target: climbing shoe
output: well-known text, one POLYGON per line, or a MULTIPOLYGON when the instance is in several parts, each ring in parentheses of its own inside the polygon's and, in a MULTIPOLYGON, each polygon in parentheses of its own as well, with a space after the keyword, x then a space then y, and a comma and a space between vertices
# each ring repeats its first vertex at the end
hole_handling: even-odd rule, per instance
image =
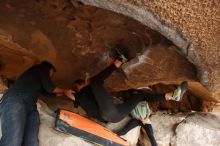
POLYGON ((188 83, 189 82, 185 81, 181 83, 173 93, 172 98, 172 100, 179 101, 181 100, 188 87, 188 83))

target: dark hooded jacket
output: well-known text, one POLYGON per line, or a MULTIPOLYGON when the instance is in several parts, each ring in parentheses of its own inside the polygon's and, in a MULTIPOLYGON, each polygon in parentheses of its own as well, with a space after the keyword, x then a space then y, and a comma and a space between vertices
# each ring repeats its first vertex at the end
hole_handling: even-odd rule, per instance
POLYGON ((31 67, 21 75, 20 76, 16 81, 8 90, 3 97, 3 100, 8 99, 19 100, 23 100, 25 104, 31 107, 31 106, 35 106, 38 98, 40 95, 46 92, 48 93, 52 93, 55 88, 55 87, 50 78, 49 73, 50 69, 52 69, 55 71, 56 71, 55 67, 53 65, 46 61, 45 61, 40 64, 35 65, 31 67))

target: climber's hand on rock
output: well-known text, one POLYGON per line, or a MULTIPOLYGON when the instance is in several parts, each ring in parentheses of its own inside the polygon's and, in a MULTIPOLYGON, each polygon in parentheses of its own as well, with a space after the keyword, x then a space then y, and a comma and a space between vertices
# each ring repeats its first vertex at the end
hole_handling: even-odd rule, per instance
POLYGON ((122 61, 118 60, 116 60, 115 59, 114 64, 117 68, 120 68, 122 64, 122 61))

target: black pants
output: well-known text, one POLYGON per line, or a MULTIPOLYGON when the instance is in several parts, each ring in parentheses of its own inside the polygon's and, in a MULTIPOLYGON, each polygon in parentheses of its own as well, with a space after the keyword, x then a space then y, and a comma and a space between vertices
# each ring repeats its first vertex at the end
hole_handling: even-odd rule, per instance
POLYGON ((111 75, 112 72, 116 70, 116 68, 113 64, 108 67, 97 75, 92 78, 91 79, 91 85, 92 91, 99 106, 100 112, 101 115, 104 120, 112 122, 118 122, 121 120, 131 112, 139 102, 144 100, 149 101, 154 101, 163 100, 165 99, 164 94, 147 94, 143 92, 140 91, 130 96, 133 96, 129 98, 128 99, 128 100, 122 104, 117 104, 117 105, 112 102, 112 98, 108 93, 104 87, 104 81, 107 77, 111 75))
POLYGON ((144 124, 140 121, 135 119, 132 119, 123 129, 118 132, 118 135, 124 135, 129 131, 134 128, 138 126, 141 126, 146 132, 150 140, 152 146, 157 146, 157 145, 156 141, 154 137, 152 125, 150 124, 144 124))

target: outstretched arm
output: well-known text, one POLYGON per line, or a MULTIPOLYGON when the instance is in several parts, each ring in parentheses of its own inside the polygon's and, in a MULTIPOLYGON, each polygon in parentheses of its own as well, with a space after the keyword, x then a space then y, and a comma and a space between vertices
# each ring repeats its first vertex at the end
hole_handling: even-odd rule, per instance
POLYGON ((120 67, 122 64, 122 62, 118 60, 115 60, 112 64, 99 73, 93 77, 91 78, 91 82, 103 82, 106 78, 110 76, 113 71, 115 71, 115 69, 120 67))
POLYGON ((75 98, 73 94, 74 92, 70 89, 65 89, 58 87, 55 86, 51 80, 50 75, 49 77, 49 72, 43 71, 41 73, 41 80, 44 90, 48 93, 54 93, 59 96, 63 94, 64 94, 69 98, 72 100, 75 100, 75 98))
POLYGON ((72 94, 76 93, 72 90, 70 89, 64 89, 57 87, 56 87, 53 92, 54 93, 58 96, 60 96, 64 94, 70 99, 74 101, 75 101, 75 96, 72 94))

